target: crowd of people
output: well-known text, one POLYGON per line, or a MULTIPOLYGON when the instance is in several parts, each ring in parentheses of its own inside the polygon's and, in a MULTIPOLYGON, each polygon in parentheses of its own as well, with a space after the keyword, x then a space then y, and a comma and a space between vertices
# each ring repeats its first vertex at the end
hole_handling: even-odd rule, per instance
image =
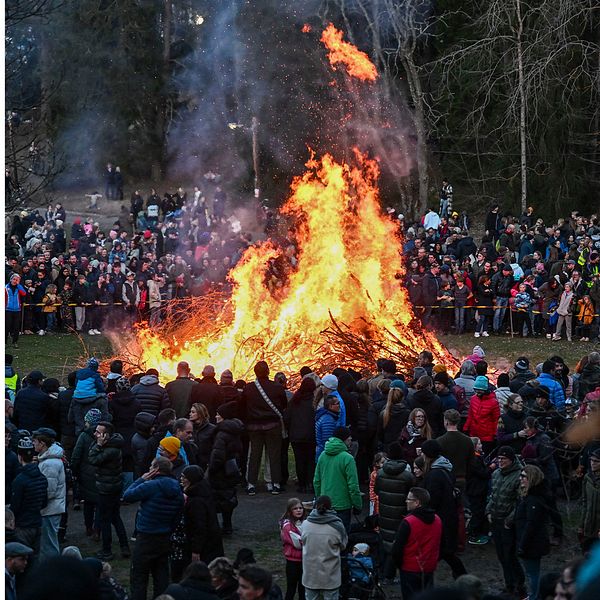
MULTIPOLYGON (((244 231, 216 173, 206 173, 202 185, 189 193, 181 187, 161 197, 153 188, 144 200, 139 189, 132 192, 127 216, 104 228, 93 218, 68 218, 60 202, 44 210, 23 211, 13 218, 6 245, 6 339, 17 345, 19 333, 44 335, 54 331, 77 331, 97 336, 105 329, 126 328, 134 321, 143 320, 155 325, 179 305, 167 301, 202 295, 215 288, 228 290, 227 275, 246 249, 265 233, 281 248, 281 255, 270 261, 264 284, 276 295, 298 262, 294 225, 275 211, 259 210, 253 231, 244 231)), ((569 217, 548 225, 530 208, 520 217, 502 213, 496 204, 486 216, 482 240, 476 244, 468 214, 452 212, 452 186, 445 179, 440 194, 440 213, 431 208, 418 221, 410 222, 390 207, 387 212, 404 234, 403 249, 406 268, 403 281, 422 324, 443 334, 470 332, 476 337, 502 334, 540 336, 560 340, 564 329, 567 340, 598 341, 600 333, 600 224, 597 214, 586 218, 573 211, 569 217)), ((106 194, 109 202, 122 200, 122 184, 114 183, 119 173, 109 164, 106 173, 106 194)))
POLYGON ((6 487, 6 591, 9 598, 59 598, 63 579, 92 578, 101 598, 146 600, 152 578, 152 598, 277 599, 283 595, 269 572, 253 564, 251 551, 245 548, 235 562, 225 557, 224 543, 245 527, 234 518, 241 488, 259 512, 261 494, 279 495, 295 484, 280 522, 286 583, 285 600, 349 597, 370 598, 397 585, 405 600, 432 588, 440 559, 450 566, 457 598, 481 600, 485 586, 460 558, 467 544, 477 547, 493 542, 504 582, 504 590, 489 590, 487 598, 597 598, 600 522, 600 353, 591 351, 571 370, 559 355, 534 366, 522 355, 508 372, 492 375, 479 345, 454 373, 424 350, 415 369, 400 373, 391 359, 380 359, 371 376, 341 367, 319 377, 309 366, 301 368, 293 393, 283 372, 272 375, 264 360, 254 366, 255 381, 236 380, 230 370, 217 374, 210 364, 195 378, 189 363, 178 363, 176 378, 162 386, 160 373, 152 368, 143 373, 124 374, 122 361, 114 360, 102 376, 96 358, 69 375, 66 385, 35 370, 22 379, 11 355, 6 355, 5 479, 6 487), (562 573, 545 573, 543 559, 570 536, 561 516, 561 503, 582 499, 578 532, 582 558, 568 564, 562 573), (110 563, 115 559, 114 528, 121 557, 131 561, 129 591, 111 575, 110 563), (79 549, 65 546, 65 539, 79 535, 98 541, 98 554, 82 559, 79 549), (139 505, 132 528, 121 517, 122 503, 139 505), (573 442, 568 434, 583 427, 589 433, 573 442))

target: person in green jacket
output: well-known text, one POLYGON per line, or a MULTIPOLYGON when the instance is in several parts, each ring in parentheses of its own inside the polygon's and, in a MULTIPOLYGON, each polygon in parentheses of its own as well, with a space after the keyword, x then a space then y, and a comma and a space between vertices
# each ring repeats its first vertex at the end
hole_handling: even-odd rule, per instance
POLYGON ((352 442, 350 431, 347 427, 340 427, 335 430, 334 435, 326 442, 324 451, 320 455, 317 463, 313 483, 316 498, 323 495, 328 496, 332 499, 332 506, 341 520, 347 532, 349 531, 352 511, 356 514, 361 514, 363 502, 359 487, 356 463, 354 458, 348 450, 352 442))

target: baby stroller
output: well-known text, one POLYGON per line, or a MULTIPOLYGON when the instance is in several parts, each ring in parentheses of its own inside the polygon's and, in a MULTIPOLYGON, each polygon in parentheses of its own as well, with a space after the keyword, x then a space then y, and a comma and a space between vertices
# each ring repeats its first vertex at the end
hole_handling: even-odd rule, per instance
POLYGON ((349 555, 342 557, 342 583, 339 596, 344 600, 356 599, 361 600, 385 600, 386 596, 379 579, 379 535, 373 528, 377 525, 370 516, 363 522, 352 526, 349 538, 348 548, 351 552, 356 546, 361 549, 366 545, 369 549, 368 556, 369 560, 365 560, 362 553, 355 556, 349 555))

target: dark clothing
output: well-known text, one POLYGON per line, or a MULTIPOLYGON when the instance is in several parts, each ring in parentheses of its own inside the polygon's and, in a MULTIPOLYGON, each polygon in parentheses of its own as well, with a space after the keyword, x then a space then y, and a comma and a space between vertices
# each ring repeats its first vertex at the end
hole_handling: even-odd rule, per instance
POLYGON ((168 557, 170 549, 170 533, 151 534, 138 531, 131 563, 131 600, 147 600, 148 579, 152 573, 153 581, 153 598, 163 593, 169 584, 169 564, 168 557))
POLYGON ((379 517, 378 522, 383 545, 387 553, 391 552, 398 527, 406 515, 407 510, 406 503, 406 497, 414 482, 414 478, 405 461, 399 460, 388 460, 379 471, 375 483, 375 492, 379 498, 379 517))
POLYGON ((175 380, 168 382, 165 389, 170 399, 172 408, 174 409, 178 418, 188 417, 192 402, 192 397, 196 396, 199 384, 193 379, 186 377, 177 377, 175 380))
POLYGON ((131 390, 132 395, 140 402, 142 411, 150 413, 156 416, 164 409, 172 406, 168 395, 165 389, 158 382, 158 378, 153 375, 147 375, 141 378, 140 383, 136 384, 131 390))
POLYGON ((137 480, 144 472, 148 465, 147 461, 149 456, 149 451, 148 447, 152 429, 156 418, 151 413, 141 412, 136 415, 134 424, 135 432, 131 439, 131 448, 134 465, 134 476, 137 480))
POLYGON ((444 408, 438 396, 428 389, 422 389, 417 391, 408 399, 408 403, 411 410, 418 408, 422 409, 426 414, 428 422, 432 429, 433 437, 438 437, 444 433, 443 420, 443 416, 444 408))
POLYGON ((178 583, 173 583, 168 586, 165 591, 165 594, 172 596, 174 600, 218 600, 215 590, 212 588, 211 584, 193 579, 187 579, 178 583))
POLYGON ((391 443, 399 441, 403 429, 406 425, 411 411, 403 402, 399 404, 392 405, 390 413, 390 417, 387 425, 384 425, 385 410, 379 414, 376 437, 379 450, 387 452, 388 448, 391 443))
POLYGON ((519 557, 529 559, 540 558, 548 554, 550 550, 550 542, 547 528, 548 510, 544 497, 545 493, 541 486, 537 486, 530 489, 527 495, 520 500, 516 508, 514 521, 517 545, 517 553, 519 557))
POLYGON ((141 403, 128 391, 115 393, 109 404, 109 410, 112 415, 112 423, 115 429, 115 432, 120 434, 123 439, 122 455, 123 459, 123 471, 132 472, 134 463, 131 442, 132 438, 136 430, 135 425, 136 416, 141 412, 141 403))
POLYGON ((95 442, 91 446, 88 455, 88 462, 96 469, 96 487, 99 495, 120 495, 122 488, 122 457, 123 437, 117 433, 113 433, 104 446, 98 446, 95 442))
MULTIPOLYGON (((248 383, 245 387, 242 393, 242 408, 245 415, 245 422, 249 430, 254 425, 269 425, 267 424, 279 425, 280 421, 277 416, 264 400, 258 389, 254 383, 248 383)), ((258 381, 271 402, 282 414, 287 406, 287 399, 284 387, 268 379, 258 379, 258 381)))
POLYGON ((98 499, 98 491, 96 485, 96 468, 89 461, 89 451, 91 447, 95 442, 92 429, 88 428, 80 434, 75 445, 71 458, 71 467, 73 475, 77 479, 79 497, 86 502, 96 503, 98 499))
POLYGON ((110 421, 110 414, 108 410, 108 402, 105 395, 97 396, 94 395, 80 398, 74 397, 71 402, 68 415, 68 421, 74 424, 75 435, 79 435, 85 428, 85 423, 84 419, 85 415, 90 409, 95 408, 99 409, 102 414, 102 420, 110 421))
POLYGON ((74 423, 68 421, 68 417, 69 411, 73 396, 74 388, 68 388, 58 394, 56 400, 52 398, 50 399, 52 410, 53 410, 55 423, 57 427, 57 432, 58 438, 62 443, 63 437, 72 438, 76 437, 74 423))
POLYGON ((40 387, 32 385, 28 385, 20 390, 16 395, 14 404, 13 423, 20 429, 25 429, 32 432, 39 428, 47 425, 50 407, 50 399, 49 395, 42 391, 40 387))
POLYGON ((314 394, 312 390, 301 395, 298 392, 289 403, 284 413, 284 420, 288 433, 289 439, 292 445, 296 442, 306 443, 307 442, 315 443, 315 412, 312 405, 314 394))
POLYGON ((11 493, 11 486, 21 467, 17 456, 15 452, 8 448, 5 448, 5 500, 7 504, 10 503, 11 493))
POLYGON ((39 469, 37 463, 31 463, 23 466, 13 482, 10 500, 10 505, 15 517, 15 524, 16 528, 40 528, 42 525, 42 518, 40 512, 47 504, 47 494, 48 482, 46 478, 39 469))
MULTIPOLYGON (((593 391, 598 387, 600 387, 600 364, 588 364, 583 369, 579 380, 578 393, 578 400, 583 400, 588 393, 593 391)), ((596 307, 596 313, 600 310, 596 307)))
POLYGON ((114 525, 121 548, 128 548, 128 541, 126 531, 120 515, 120 493, 114 494, 100 494, 98 498, 97 508, 102 538, 102 550, 106 553, 110 553, 112 544, 112 528, 114 525))
POLYGON ((507 528, 503 519, 493 519, 491 526, 492 536, 498 559, 502 567, 505 584, 508 591, 512 593, 518 590, 523 590, 525 578, 520 562, 517 558, 516 547, 516 535, 514 527, 507 528))
POLYGON ((465 480, 467 474, 468 466, 474 455, 474 446, 469 436, 457 431, 449 431, 436 439, 442 448, 442 455, 452 463, 452 472, 457 480, 465 480))
POLYGON ((509 386, 512 393, 518 393, 521 388, 528 382, 536 378, 536 375, 530 371, 523 372, 517 372, 513 378, 510 382, 509 386))
POLYGON ((217 409, 222 403, 221 389, 214 377, 203 377, 194 388, 191 398, 193 403, 199 402, 203 404, 208 410, 211 421, 215 422, 216 413, 217 409))
POLYGON ((525 444, 525 439, 517 435, 519 431, 523 430, 526 416, 525 411, 517 412, 509 408, 499 419, 496 439, 500 446, 507 445, 513 448, 518 455, 520 453, 525 444))
POLYGON ((241 439, 241 435, 245 429, 240 419, 227 419, 216 425, 213 446, 210 456, 208 471, 210 484, 213 490, 219 490, 234 489, 239 482, 239 477, 227 473, 225 467, 226 462, 232 458, 237 460, 240 465, 243 450, 241 439))
POLYGON ((196 553, 200 555, 200 560, 207 564, 215 558, 224 555, 223 547, 214 499, 207 480, 203 480, 190 486, 185 492, 187 499, 184 508, 184 517, 186 541, 186 548, 191 561, 191 553, 196 553))
POLYGON ((200 466, 204 471, 207 468, 213 444, 213 439, 215 434, 216 426, 208 422, 207 422, 198 427, 194 426, 193 438, 196 448, 196 464, 200 466))

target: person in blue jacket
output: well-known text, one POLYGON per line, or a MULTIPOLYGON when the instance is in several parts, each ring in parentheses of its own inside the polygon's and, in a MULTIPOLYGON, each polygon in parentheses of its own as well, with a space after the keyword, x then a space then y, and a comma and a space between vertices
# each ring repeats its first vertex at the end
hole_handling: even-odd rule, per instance
POLYGON ((85 428, 84 418, 86 413, 92 408, 97 408, 102 412, 102 421, 110 421, 112 420, 108 407, 108 402, 105 391, 105 387, 101 377, 98 372, 99 364, 97 359, 93 357, 89 359, 85 368, 77 370, 76 375, 76 382, 71 404, 68 415, 68 423, 75 423, 75 436, 78 436, 85 428))
POLYGON ((324 401, 324 406, 318 409, 315 416, 316 455, 316 461, 324 450, 326 442, 332 437, 338 426, 341 405, 338 397, 332 394, 326 397, 324 401))
POLYGON ((164 457, 157 457, 152 461, 149 471, 145 473, 126 490, 123 497, 125 502, 141 502, 136 519, 137 540, 134 549, 131 566, 131 600, 146 600, 149 575, 153 576, 153 597, 162 594, 169 584, 169 566, 170 536, 179 522, 184 504, 184 496, 178 481, 172 475, 172 463, 164 457))
POLYGON ((549 400, 558 411, 563 411, 565 408, 565 391, 562 385, 555 377, 556 365, 554 361, 546 360, 542 366, 542 372, 537 379, 538 383, 546 387, 549 392, 549 400))

